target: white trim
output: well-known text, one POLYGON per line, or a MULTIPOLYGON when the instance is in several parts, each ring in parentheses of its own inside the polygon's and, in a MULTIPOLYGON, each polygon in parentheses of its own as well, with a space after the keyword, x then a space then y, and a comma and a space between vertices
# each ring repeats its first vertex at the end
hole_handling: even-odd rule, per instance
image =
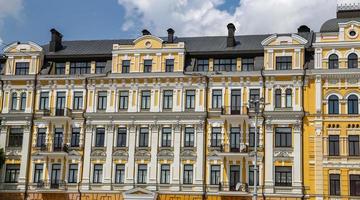
POLYGON ((165 42, 160 38, 152 35, 144 35, 134 40, 133 43, 135 44, 140 41, 143 40, 148 39, 152 39, 157 41, 161 43, 165 42))

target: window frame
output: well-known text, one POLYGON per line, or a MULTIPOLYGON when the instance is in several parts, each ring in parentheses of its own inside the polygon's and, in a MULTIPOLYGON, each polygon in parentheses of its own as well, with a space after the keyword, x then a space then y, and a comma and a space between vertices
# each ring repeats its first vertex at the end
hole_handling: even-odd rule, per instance
POLYGON ((149 128, 141 127, 139 131, 139 141, 138 146, 141 147, 149 147, 149 128))
POLYGON ((243 58, 241 59, 242 71, 255 71, 255 59, 253 58, 243 58))
POLYGON ((292 146, 292 128, 290 127, 276 127, 275 130, 275 148, 291 148, 292 146))
POLYGON ((121 73, 130 73, 130 71, 131 61, 129 60, 122 60, 122 68, 121 73))
POLYGON ((341 190, 341 183, 340 185, 341 181, 341 176, 338 174, 329 174, 329 192, 330 196, 340 196, 341 190))
POLYGON ((138 164, 137 171, 137 183, 140 184, 147 184, 147 170, 148 172, 147 164, 138 164))
POLYGON ((173 107, 173 90, 164 90, 163 93, 163 109, 168 110, 172 109, 173 107))
POLYGON ((68 177, 68 183, 77 183, 78 181, 78 164, 77 164, 71 163, 73 164, 69 164, 68 177))
POLYGON ((125 164, 116 164, 115 167, 115 184, 124 184, 125 176, 125 164))
POLYGON ((173 59, 166 59, 165 62, 165 72, 174 72, 174 70, 175 60, 173 59))
POLYGON ((187 110, 191 110, 195 109, 195 104, 196 98, 195 100, 196 96, 196 91, 194 90, 186 90, 185 95, 186 95, 186 99, 185 108, 187 110))
POLYGON ((328 155, 331 156, 339 156, 340 154, 340 140, 339 135, 329 135, 328 138, 328 155))
POLYGON ((349 114, 359 114, 359 100, 357 96, 353 94, 351 95, 349 95, 347 99, 348 113, 349 114))
POLYGON ((287 187, 291 187, 292 185, 292 167, 288 166, 275 166, 275 186, 287 187))
POLYGON ((338 69, 339 67, 339 56, 336 54, 331 54, 328 59, 328 69, 338 69))
POLYGON ((161 164, 160 169, 160 184, 170 184, 170 164, 161 164))
POLYGON ((209 69, 209 59, 197 59, 196 61, 196 65, 194 67, 194 71, 199 72, 207 72, 209 69))
POLYGON ((103 164, 94 164, 93 167, 93 183, 98 184, 102 183, 103 181, 103 164))
POLYGON ((211 165, 210 168, 210 185, 219 185, 221 181, 221 166, 219 165, 211 165))
POLYGON ((237 59, 235 58, 220 58, 218 59, 214 59, 213 64, 214 71, 221 72, 232 72, 237 71, 237 59))
POLYGON ((105 145, 105 128, 96 128, 95 139, 95 147, 104 147, 105 145))
POLYGON ((15 67, 15 75, 29 75, 30 63, 28 62, 16 62, 15 67))
POLYGON ((328 114, 335 115, 340 114, 339 103, 339 97, 336 95, 331 95, 328 99, 328 114))
POLYGON ((23 143, 24 131, 22 128, 10 128, 9 131, 7 146, 8 147, 22 148, 23 143))
POLYGON ((129 91, 119 91, 119 110, 127 110, 128 108, 128 107, 129 101, 128 103, 129 97, 129 91))
POLYGON ((352 53, 348 55, 348 69, 358 68, 358 57, 356 53, 352 53))
POLYGON ((107 108, 107 100, 108 92, 106 91, 98 91, 97 106, 97 110, 101 111, 105 111, 107 108))
POLYGON ((193 184, 193 165, 191 164, 184 164, 183 167, 184 165, 183 174, 183 184, 187 185, 192 184, 193 184))
POLYGON ((151 59, 145 59, 143 63, 143 73, 150 73, 152 72, 152 68, 153 60, 151 59))
POLYGON ((195 141, 195 131, 193 127, 186 127, 184 133, 184 147, 194 147, 195 141))
POLYGON ((117 137, 116 146, 119 147, 126 147, 127 139, 127 128, 125 127, 119 127, 117 133, 117 137))
POLYGON ((291 70, 292 68, 293 63, 292 58, 293 60, 292 56, 276 56, 276 70, 291 70))
POLYGON ((141 92, 141 110, 150 110, 151 104, 151 91, 149 90, 144 90, 142 91, 141 92))
POLYGON ((214 109, 218 109, 222 108, 222 89, 213 89, 212 92, 212 108, 214 109))

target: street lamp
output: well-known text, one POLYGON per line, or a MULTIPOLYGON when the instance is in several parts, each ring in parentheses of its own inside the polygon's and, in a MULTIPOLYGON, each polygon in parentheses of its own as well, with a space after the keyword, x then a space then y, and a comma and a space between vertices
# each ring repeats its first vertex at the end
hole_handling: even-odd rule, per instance
POLYGON ((258 180, 257 174, 258 170, 257 163, 258 158, 257 151, 257 145, 258 147, 257 141, 258 143, 257 138, 258 138, 257 133, 258 115, 260 114, 262 107, 264 103, 264 99, 262 98, 253 98, 249 100, 250 110, 254 110, 255 116, 255 124, 254 143, 254 153, 255 157, 254 172, 254 187, 253 196, 253 200, 257 200, 257 178, 258 180))

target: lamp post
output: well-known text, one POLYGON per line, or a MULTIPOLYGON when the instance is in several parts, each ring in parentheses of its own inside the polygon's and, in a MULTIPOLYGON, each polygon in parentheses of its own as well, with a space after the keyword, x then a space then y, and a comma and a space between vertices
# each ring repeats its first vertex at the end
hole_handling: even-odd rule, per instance
POLYGON ((254 187, 253 196, 253 200, 257 200, 257 179, 258 179, 257 175, 258 170, 257 163, 258 157, 257 150, 258 142, 257 138, 258 138, 257 132, 258 116, 261 111, 259 110, 261 109, 263 104, 264 104, 264 99, 262 98, 259 99, 257 98, 253 99, 250 99, 249 101, 250 109, 254 109, 255 115, 255 122, 254 145, 254 155, 255 159, 254 170, 254 187))

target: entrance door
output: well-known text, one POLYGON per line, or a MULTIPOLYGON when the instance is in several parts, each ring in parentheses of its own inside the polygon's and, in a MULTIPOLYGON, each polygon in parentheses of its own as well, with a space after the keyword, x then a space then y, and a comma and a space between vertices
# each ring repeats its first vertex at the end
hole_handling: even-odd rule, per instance
POLYGON ((241 108, 241 90, 238 90, 236 89, 231 91, 231 114, 233 115, 240 114, 241 108))
POLYGON ((231 165, 230 168, 230 190, 235 192, 236 188, 237 183, 240 183, 240 166, 238 165, 231 165))

